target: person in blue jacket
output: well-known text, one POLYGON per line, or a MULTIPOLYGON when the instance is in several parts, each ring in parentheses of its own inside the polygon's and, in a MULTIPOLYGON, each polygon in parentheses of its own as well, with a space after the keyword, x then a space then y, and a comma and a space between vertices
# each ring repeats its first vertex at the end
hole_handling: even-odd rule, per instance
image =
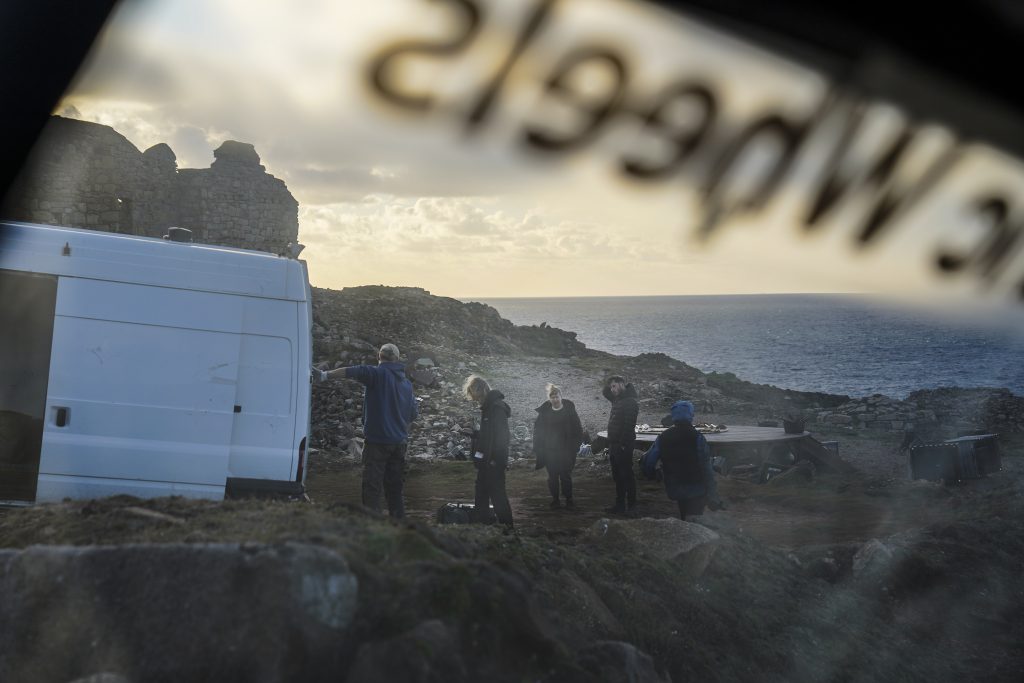
POLYGON ((720 505, 710 457, 710 451, 705 437, 693 427, 694 407, 690 401, 681 400, 674 403, 671 408, 672 427, 661 434, 646 454, 642 461, 645 474, 653 477, 658 460, 662 462, 663 480, 667 495, 672 500, 677 501, 681 519, 703 514, 704 506, 709 504, 714 510, 720 505))
POLYGON ((403 483, 409 426, 418 415, 411 381, 406 376, 397 346, 389 343, 380 347, 377 366, 365 365, 344 367, 328 371, 318 371, 320 381, 339 375, 358 381, 364 385, 364 402, 363 431, 365 440, 362 457, 363 470, 362 489, 362 505, 380 513, 382 489, 387 502, 390 516, 396 518, 404 517, 403 483))

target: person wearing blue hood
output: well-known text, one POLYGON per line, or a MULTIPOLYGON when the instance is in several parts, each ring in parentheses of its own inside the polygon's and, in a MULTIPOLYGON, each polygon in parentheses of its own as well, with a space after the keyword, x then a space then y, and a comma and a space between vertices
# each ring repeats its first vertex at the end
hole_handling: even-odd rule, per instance
POLYGON ((719 504, 708 444, 704 436, 693 427, 694 407, 690 401, 681 400, 674 403, 671 408, 672 427, 661 434, 641 461, 646 475, 653 477, 658 460, 662 463, 663 479, 667 495, 671 500, 677 501, 681 519, 703 514, 704 507, 709 504, 716 510, 719 504))
POLYGON ((404 517, 403 483, 409 424, 417 417, 417 409, 411 381, 406 377, 397 346, 389 343, 380 347, 377 366, 365 365, 344 367, 328 371, 319 371, 320 381, 339 375, 358 381, 364 385, 364 405, 363 430, 365 441, 363 454, 362 505, 380 513, 382 488, 387 502, 390 516, 396 518, 404 517))

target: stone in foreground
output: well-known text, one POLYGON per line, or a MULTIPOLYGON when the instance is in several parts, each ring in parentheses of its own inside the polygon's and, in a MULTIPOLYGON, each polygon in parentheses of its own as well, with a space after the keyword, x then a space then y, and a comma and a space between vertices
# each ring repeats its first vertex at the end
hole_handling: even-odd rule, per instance
POLYGON ((356 613, 358 585, 343 558, 331 550, 305 545, 169 544, 71 547, 34 546, 20 551, 0 551, 0 681, 64 682, 101 673, 134 681, 315 681, 342 668, 348 641, 345 634, 356 613))
POLYGON ((701 525, 673 518, 657 519, 644 518, 631 520, 600 519, 590 529, 590 534, 595 542, 620 548, 631 555, 641 553, 677 563, 683 576, 693 580, 701 576, 717 549, 720 537, 717 533, 701 525))

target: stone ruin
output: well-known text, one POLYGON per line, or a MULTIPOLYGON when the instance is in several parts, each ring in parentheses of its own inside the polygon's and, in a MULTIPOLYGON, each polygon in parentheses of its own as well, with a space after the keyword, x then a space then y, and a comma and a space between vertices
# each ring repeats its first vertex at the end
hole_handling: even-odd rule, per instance
POLYGON ((3 203, 0 218, 161 238, 172 225, 192 230, 196 242, 283 253, 289 243, 298 241, 298 203, 281 180, 267 173, 252 144, 226 140, 214 153, 215 160, 209 169, 178 169, 175 154, 169 146, 160 142, 141 153, 129 140, 109 126, 54 116, 40 137, 21 174, 3 203))

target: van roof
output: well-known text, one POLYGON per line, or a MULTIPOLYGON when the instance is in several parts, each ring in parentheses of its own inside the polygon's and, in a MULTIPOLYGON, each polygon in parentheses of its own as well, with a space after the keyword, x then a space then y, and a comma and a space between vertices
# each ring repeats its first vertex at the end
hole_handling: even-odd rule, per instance
POLYGON ((302 301, 308 298, 308 287, 304 264, 296 260, 257 251, 110 233, 100 231, 5 221, 0 221, 0 268, 12 270, 203 291, 302 301))

